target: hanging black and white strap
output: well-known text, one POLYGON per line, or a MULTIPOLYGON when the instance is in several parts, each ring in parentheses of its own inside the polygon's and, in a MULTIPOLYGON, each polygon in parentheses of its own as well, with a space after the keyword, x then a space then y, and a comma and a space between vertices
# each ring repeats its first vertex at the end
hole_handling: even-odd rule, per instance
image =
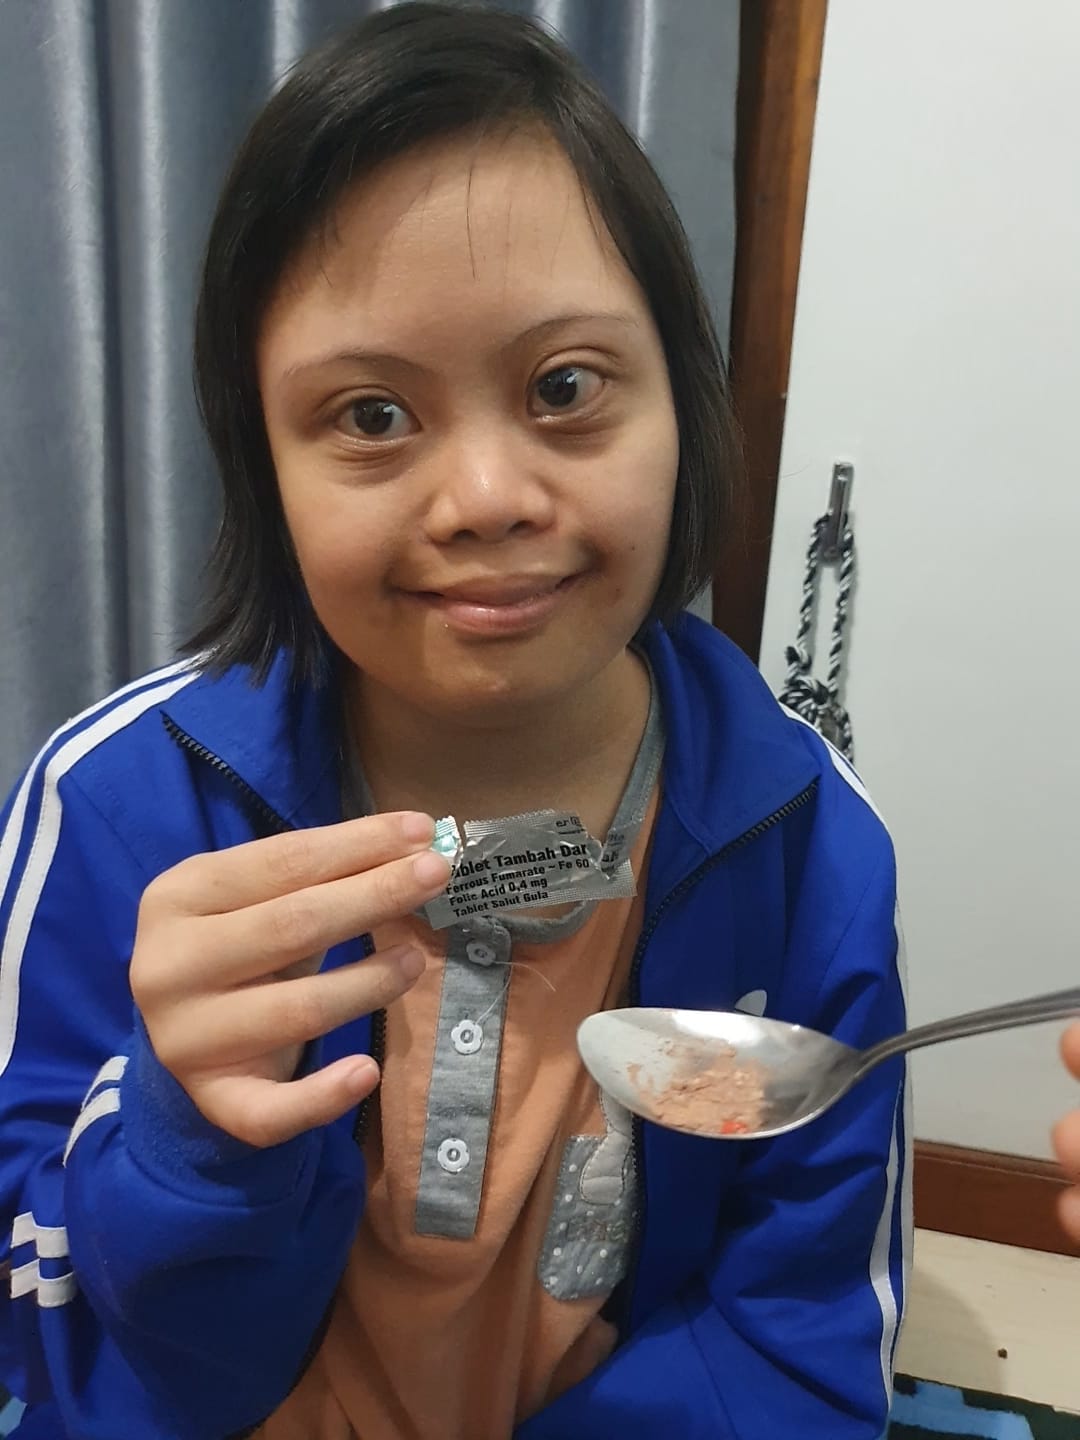
POLYGON ((839 563, 837 599, 829 649, 827 676, 824 681, 813 675, 813 637, 822 567, 826 560, 826 540, 832 517, 826 514, 815 523, 806 559, 806 569, 796 642, 786 649, 788 670, 781 701, 816 728, 850 761, 855 760, 850 716, 841 699, 845 668, 849 613, 855 578, 855 549, 853 531, 845 513, 834 546, 829 547, 828 560, 839 563))

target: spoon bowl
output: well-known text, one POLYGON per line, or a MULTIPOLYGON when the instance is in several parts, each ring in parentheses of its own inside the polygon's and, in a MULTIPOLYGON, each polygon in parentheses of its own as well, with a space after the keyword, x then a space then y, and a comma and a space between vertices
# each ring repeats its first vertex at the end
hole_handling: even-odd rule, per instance
POLYGON ((945 1040, 1080 1015, 1080 988, 958 1016, 904 1032, 862 1051, 809 1028, 739 1012, 634 1007, 588 1015, 578 1029, 578 1047, 586 1068, 601 1087, 626 1108, 645 1119, 685 1133, 724 1139, 770 1138, 799 1128, 823 1114, 877 1065, 894 1055, 945 1040))

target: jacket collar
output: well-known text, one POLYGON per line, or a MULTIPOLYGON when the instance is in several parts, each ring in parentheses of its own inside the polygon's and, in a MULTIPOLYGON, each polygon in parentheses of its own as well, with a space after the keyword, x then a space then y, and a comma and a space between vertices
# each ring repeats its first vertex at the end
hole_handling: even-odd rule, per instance
POLYGON ((646 635, 646 647, 663 700, 667 739, 664 773, 664 799, 677 813, 685 830, 711 854, 734 841, 803 792, 820 773, 820 764, 799 726, 792 723, 778 704, 758 670, 735 645, 712 626, 686 612, 667 630, 655 625, 646 635))
POLYGON ((168 700, 162 711, 183 733, 226 765, 284 820, 295 826, 327 823, 340 818, 339 771, 339 689, 331 675, 319 684, 293 682, 289 655, 282 650, 275 658, 265 681, 258 684, 248 667, 237 666, 218 674, 207 672, 168 700))
MULTIPOLYGON (((820 764, 799 727, 789 722, 751 661, 713 627, 687 613, 666 630, 656 624, 647 631, 643 643, 659 687, 666 732, 663 792, 665 810, 672 810, 693 851, 703 858, 737 839, 806 789, 820 772, 820 764)), ((293 683, 287 654, 278 654, 263 685, 256 684, 247 668, 236 667, 219 676, 205 674, 171 698, 164 709, 174 725, 221 760, 290 825, 327 823, 338 818, 339 689, 332 676, 319 685, 293 683)))

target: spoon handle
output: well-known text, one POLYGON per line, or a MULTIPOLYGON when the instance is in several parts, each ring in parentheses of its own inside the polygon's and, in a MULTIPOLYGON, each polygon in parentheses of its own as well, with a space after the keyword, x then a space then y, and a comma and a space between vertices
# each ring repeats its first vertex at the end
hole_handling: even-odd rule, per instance
POLYGON ((865 1050, 860 1071, 867 1069, 894 1055, 949 1040, 1080 1015, 1080 986, 1069 989, 952 1017, 911 1029, 865 1050))

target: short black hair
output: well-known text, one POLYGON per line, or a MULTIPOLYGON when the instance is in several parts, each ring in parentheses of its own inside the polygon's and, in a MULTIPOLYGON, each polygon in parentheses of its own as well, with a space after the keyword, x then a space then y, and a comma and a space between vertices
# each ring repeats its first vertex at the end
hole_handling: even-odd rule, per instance
POLYGON ((185 649, 205 653, 215 668, 244 663, 263 676, 280 647, 291 650, 295 675, 320 673, 330 644, 309 603, 285 520, 265 428, 256 371, 255 344, 260 321, 285 269, 357 179, 423 142, 505 125, 535 124, 560 144, 646 298, 661 336, 674 397, 680 452, 669 553, 649 618, 670 621, 712 579, 740 471, 740 448, 718 339, 683 227, 651 163, 597 86, 565 47, 532 20, 478 5, 414 0, 377 13, 304 57, 254 120, 226 179, 210 231, 195 319, 195 382, 200 409, 225 489, 222 521, 208 564, 207 604, 201 627, 185 649))

